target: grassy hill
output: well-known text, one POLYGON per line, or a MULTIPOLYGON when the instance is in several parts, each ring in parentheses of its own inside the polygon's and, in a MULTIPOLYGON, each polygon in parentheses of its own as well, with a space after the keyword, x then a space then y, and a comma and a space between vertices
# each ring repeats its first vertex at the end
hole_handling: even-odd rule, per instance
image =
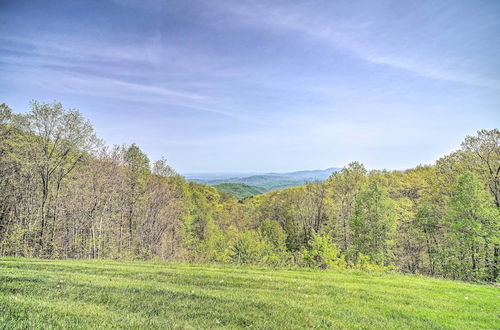
POLYGON ((219 191, 228 194, 240 200, 249 197, 263 193, 265 191, 256 187, 240 183, 223 183, 213 186, 219 191))
POLYGON ((498 329, 500 288, 415 276, 310 270, 277 270, 219 265, 192 265, 167 263, 72 260, 56 261, 28 259, 0 258, 0 328, 16 329, 33 328, 210 328, 226 327, 285 328, 339 327, 344 328, 442 328, 498 329))

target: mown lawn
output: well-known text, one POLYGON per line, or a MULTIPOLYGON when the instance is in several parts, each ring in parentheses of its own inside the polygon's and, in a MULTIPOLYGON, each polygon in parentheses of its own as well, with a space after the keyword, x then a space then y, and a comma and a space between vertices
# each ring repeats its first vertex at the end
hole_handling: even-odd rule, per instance
POLYGON ((16 329, 37 328, 213 328, 221 327, 288 328, 334 327, 339 328, 448 328, 491 329, 500 328, 500 288, 414 276, 352 272, 300 270, 279 270, 219 265, 195 265, 168 263, 71 260, 51 261, 34 259, 0 258, 0 328, 16 329))

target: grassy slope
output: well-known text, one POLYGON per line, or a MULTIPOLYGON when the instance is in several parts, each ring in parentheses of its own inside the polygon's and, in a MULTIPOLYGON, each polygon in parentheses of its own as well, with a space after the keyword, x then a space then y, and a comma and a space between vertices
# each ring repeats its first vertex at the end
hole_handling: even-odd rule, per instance
POLYGON ((78 260, 54 261, 27 259, 1 258, 0 263, 0 328, 84 327, 97 328, 111 327, 186 328, 212 327, 303 328, 330 326, 353 328, 490 328, 499 328, 499 302, 500 288, 412 276, 372 274, 349 272, 295 270, 291 271, 216 265, 193 265, 143 262, 87 261, 78 260))
POLYGON ((230 195, 240 200, 244 198, 249 197, 263 193, 264 191, 256 187, 250 186, 245 184, 237 183, 224 183, 213 186, 215 188, 219 191, 230 195))

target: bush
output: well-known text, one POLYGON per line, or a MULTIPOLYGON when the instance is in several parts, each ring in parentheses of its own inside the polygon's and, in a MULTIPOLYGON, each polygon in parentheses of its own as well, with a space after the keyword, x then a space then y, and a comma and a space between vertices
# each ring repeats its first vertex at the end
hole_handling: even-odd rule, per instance
POLYGON ((394 265, 384 266, 386 265, 381 265, 370 263, 370 256, 359 253, 357 257, 355 262, 349 262, 349 263, 348 267, 353 269, 365 271, 381 272, 385 272, 394 270, 394 265))
POLYGON ((322 269, 333 268, 343 269, 347 268, 347 263, 344 256, 339 253, 341 252, 331 240, 330 236, 313 233, 313 237, 309 247, 301 250, 299 257, 299 264, 303 266, 322 269))
POLYGON ((227 262, 229 259, 229 249, 227 241, 225 236, 221 229, 219 229, 211 220, 207 225, 205 229, 205 239, 200 246, 201 251, 199 255, 202 261, 215 262, 227 262))
POLYGON ((262 245, 256 232, 254 231, 247 231, 239 236, 235 243, 232 247, 230 257, 233 262, 240 264, 244 264, 259 263, 262 249, 262 245))

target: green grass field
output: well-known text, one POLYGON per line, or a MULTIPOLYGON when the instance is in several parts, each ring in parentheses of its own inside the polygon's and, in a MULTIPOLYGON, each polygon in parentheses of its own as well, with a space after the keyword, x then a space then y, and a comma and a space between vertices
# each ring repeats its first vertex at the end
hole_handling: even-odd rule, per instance
POLYGON ((500 288, 414 276, 311 270, 279 270, 219 265, 195 265, 167 263, 70 260, 52 261, 33 259, 0 258, 0 328, 16 329, 39 328, 213 328, 221 327, 290 328, 334 327, 339 328, 452 328, 489 329, 500 328, 500 288))

